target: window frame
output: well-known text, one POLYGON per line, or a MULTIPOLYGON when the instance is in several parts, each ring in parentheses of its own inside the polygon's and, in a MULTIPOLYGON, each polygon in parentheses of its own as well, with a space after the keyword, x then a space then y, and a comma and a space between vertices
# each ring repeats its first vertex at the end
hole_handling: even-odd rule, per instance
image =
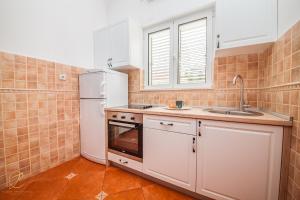
POLYGON ((184 16, 183 17, 175 18, 167 22, 152 26, 144 29, 144 77, 144 90, 161 90, 192 89, 209 89, 212 87, 213 77, 213 64, 212 60, 213 56, 213 9, 202 11, 184 16), (207 36, 207 56, 206 79, 206 83, 200 83, 178 84, 179 79, 178 75, 179 65, 178 67, 179 40, 178 36, 179 32, 179 25, 198 20, 202 19, 206 17, 207 21, 206 23, 207 28, 206 32, 207 36), (148 41, 149 34, 163 30, 168 28, 170 29, 170 72, 169 77, 170 83, 166 85, 158 85, 154 86, 149 84, 149 75, 149 50, 148 41))

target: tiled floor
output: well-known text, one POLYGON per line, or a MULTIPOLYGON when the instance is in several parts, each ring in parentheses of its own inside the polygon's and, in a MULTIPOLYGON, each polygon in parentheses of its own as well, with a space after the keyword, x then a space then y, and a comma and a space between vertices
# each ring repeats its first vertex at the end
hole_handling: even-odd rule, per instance
POLYGON ((73 160, 26 180, 18 185, 18 189, 0 191, 0 199, 3 200, 55 200, 96 200, 99 193, 103 190, 107 195, 104 200, 190 200, 192 198, 179 193, 130 173, 115 167, 106 167, 89 161, 83 158, 77 158, 73 160), (64 177, 71 173, 78 174, 70 179, 64 177))

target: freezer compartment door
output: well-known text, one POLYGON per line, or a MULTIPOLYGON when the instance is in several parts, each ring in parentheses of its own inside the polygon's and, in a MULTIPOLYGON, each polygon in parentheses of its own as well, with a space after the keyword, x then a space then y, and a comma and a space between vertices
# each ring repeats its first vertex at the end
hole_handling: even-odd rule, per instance
POLYGON ((92 72, 94 73, 89 73, 81 74, 79 77, 79 84, 80 94, 80 98, 105 98, 107 97, 106 92, 106 72, 92 72))
POLYGON ((116 72, 110 71, 112 72, 107 73, 107 107, 114 107, 128 105, 128 75, 124 73, 116 72))
POLYGON ((107 103, 103 100, 93 99, 80 99, 80 125, 81 147, 81 152, 82 156, 99 163, 105 163, 106 159, 105 154, 105 116, 104 109, 107 103))

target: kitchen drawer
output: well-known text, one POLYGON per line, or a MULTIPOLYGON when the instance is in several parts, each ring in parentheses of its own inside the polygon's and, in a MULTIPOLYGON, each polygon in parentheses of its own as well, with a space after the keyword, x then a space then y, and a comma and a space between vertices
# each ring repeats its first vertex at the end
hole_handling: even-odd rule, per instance
POLYGON ((129 159, 125 157, 108 152, 108 160, 109 160, 116 163, 124 166, 135 170, 138 171, 142 172, 142 163, 131 159, 129 159))
POLYGON ((149 115, 144 115, 143 120, 143 125, 145 128, 149 128, 167 131, 182 133, 193 135, 196 135, 196 120, 184 118, 170 117, 161 116, 149 115))

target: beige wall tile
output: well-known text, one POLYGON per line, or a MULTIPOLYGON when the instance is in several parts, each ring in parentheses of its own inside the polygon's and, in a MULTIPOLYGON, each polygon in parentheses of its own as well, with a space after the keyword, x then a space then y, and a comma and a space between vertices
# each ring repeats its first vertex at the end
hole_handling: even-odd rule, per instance
POLYGON ((268 72, 264 74, 263 85, 274 88, 268 88, 260 90, 260 96, 263 96, 259 100, 260 107, 267 110, 280 113, 294 117, 294 125, 292 130, 293 138, 292 136, 291 155, 289 173, 289 183, 288 196, 292 199, 296 199, 300 197, 295 188, 299 188, 299 170, 296 165, 296 157, 299 157, 300 150, 299 139, 300 134, 299 123, 300 118, 299 115, 300 93, 299 87, 292 88, 288 86, 280 87, 273 87, 282 84, 289 84, 299 81, 299 66, 300 62, 298 42, 298 36, 300 32, 300 24, 299 22, 272 46, 266 52, 267 57, 266 58, 267 64, 264 71, 268 72))
POLYGON ((0 83, 0 188, 8 186, 8 181, 10 176, 22 172, 26 178, 80 155, 79 143, 79 106, 78 83, 78 76, 83 70, 74 67, 58 64, 56 73, 55 63, 43 60, 0 52, 0 72, 1 76, 0 83), (68 78, 65 82, 58 81, 58 74, 62 72, 66 73, 68 78), (60 124, 68 124, 61 130, 57 129, 58 116, 62 116, 60 119, 60 124), (60 92, 56 89, 56 85, 61 85, 60 92), (13 89, 5 92, 5 88, 13 89), (59 131, 64 133, 58 136, 59 131), (30 89, 29 91, 22 89, 30 89))

